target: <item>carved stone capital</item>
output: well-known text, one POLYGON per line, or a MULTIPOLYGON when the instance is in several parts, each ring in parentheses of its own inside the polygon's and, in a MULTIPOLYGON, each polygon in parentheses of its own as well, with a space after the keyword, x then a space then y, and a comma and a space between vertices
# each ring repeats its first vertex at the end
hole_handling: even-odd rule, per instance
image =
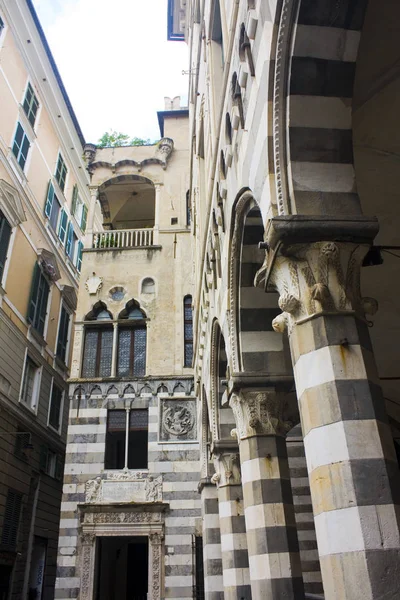
POLYGON ((81 537, 82 545, 85 546, 91 546, 94 544, 95 540, 96 537, 94 533, 90 532, 84 532, 81 537))
POLYGON ((237 485, 241 483, 240 457, 238 452, 222 452, 214 455, 213 460, 216 473, 212 476, 212 481, 219 487, 230 485, 237 485))
POLYGON ((258 435, 270 435, 285 436, 292 426, 292 422, 287 420, 288 406, 284 395, 273 391, 265 390, 241 389, 238 395, 232 394, 230 401, 230 405, 233 411, 235 420, 237 427, 235 434, 239 440, 258 435))
MULTIPOLYGON (((368 245, 331 241, 323 241, 307 244, 294 244, 281 249, 277 254, 268 275, 268 288, 279 291, 279 305, 283 313, 273 320, 273 330, 281 332, 288 328, 289 332, 297 322, 320 313, 332 313, 353 312, 363 317, 377 308, 373 299, 362 299, 360 287, 360 271, 363 259, 368 249, 368 245)), ((256 276, 255 284, 265 288, 266 263, 272 263, 268 251, 265 263, 256 276)))

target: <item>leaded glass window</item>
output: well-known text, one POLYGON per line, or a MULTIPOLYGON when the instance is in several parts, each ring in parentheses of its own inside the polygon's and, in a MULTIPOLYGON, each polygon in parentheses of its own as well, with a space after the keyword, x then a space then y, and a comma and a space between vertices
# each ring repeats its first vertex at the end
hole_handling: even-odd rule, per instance
POLYGON ((191 367, 193 359, 193 327, 192 304, 192 296, 185 296, 184 301, 184 367, 191 367))
POLYGON ((85 339, 82 373, 82 378, 101 377, 107 377, 111 376, 112 348, 113 336, 113 332, 112 328, 88 328, 86 332, 85 339))
POLYGON ((144 376, 146 367, 146 328, 122 327, 119 330, 118 357, 118 377, 140 376, 144 376))

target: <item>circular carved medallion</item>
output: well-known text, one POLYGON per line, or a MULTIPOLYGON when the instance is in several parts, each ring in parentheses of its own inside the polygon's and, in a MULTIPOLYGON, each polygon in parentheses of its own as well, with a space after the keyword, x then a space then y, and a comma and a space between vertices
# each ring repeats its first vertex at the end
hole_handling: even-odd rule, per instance
POLYGON ((189 409, 185 406, 181 404, 177 404, 176 406, 171 406, 166 409, 164 414, 163 423, 165 430, 172 435, 179 436, 187 434, 194 426, 194 419, 189 409))

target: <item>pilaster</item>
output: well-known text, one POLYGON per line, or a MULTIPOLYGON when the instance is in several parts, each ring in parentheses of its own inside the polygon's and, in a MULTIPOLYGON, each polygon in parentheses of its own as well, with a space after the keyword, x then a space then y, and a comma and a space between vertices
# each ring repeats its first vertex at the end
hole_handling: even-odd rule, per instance
POLYGON ((230 405, 233 411, 237 427, 233 433, 239 441, 243 492, 252 596, 253 600, 271 600, 282 597, 294 599, 304 598, 304 592, 287 454, 285 436, 291 424, 286 417, 287 405, 285 395, 270 388, 264 389, 243 388, 238 394, 231 394, 230 405))
POLYGON ((286 218, 271 224, 267 233, 268 250, 264 265, 256 277, 257 284, 280 293, 279 305, 283 312, 272 323, 277 331, 288 330, 303 433, 325 597, 329 600, 370 600, 384 596, 395 598, 400 594, 400 579, 387 576, 397 570, 400 543, 398 493, 394 491, 400 489, 399 473, 389 424, 386 415, 365 314, 375 312, 378 304, 372 299, 361 296, 360 271, 363 259, 377 230, 376 220, 366 218, 335 220, 317 224, 311 219, 286 218))
POLYGON ((231 449, 214 451, 214 459, 215 473, 211 479, 217 486, 223 572, 224 594, 225 600, 251 600, 251 591, 244 511, 243 496, 240 468, 240 457, 237 447, 231 449))

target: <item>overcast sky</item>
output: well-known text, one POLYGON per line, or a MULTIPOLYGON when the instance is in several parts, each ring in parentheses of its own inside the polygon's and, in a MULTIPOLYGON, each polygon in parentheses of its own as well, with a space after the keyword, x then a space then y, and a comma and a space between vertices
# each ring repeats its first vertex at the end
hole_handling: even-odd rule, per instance
POLYGON ((156 110, 164 110, 164 96, 174 97, 180 95, 186 105, 188 77, 181 72, 188 69, 187 48, 185 42, 167 42, 167 0, 33 0, 35 7, 86 140, 96 143, 103 133, 111 128, 136 137, 154 140, 160 138, 156 110))

